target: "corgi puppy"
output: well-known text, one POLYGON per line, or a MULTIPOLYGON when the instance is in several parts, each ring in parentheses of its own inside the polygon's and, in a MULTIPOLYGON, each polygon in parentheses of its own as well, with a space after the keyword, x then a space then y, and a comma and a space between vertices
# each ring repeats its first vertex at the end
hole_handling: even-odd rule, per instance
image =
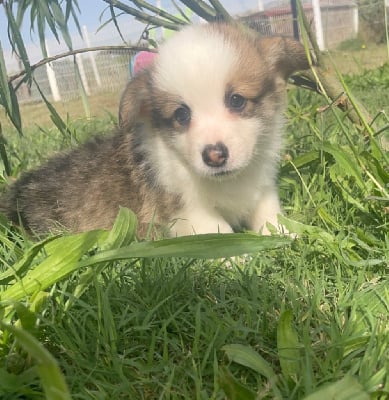
POLYGON ((268 234, 267 222, 278 227, 277 216, 280 212, 276 181, 282 138, 282 131, 287 79, 294 72, 308 68, 308 63, 303 45, 290 39, 278 37, 260 38, 256 32, 236 24, 212 23, 187 26, 162 45, 153 61, 130 81, 125 89, 120 103, 118 132, 108 137, 97 138, 68 153, 58 155, 39 168, 24 174, 15 182, 0 203, 0 209, 11 220, 36 233, 46 232, 61 226, 73 231, 84 231, 97 228, 111 228, 120 206, 130 208, 138 216, 139 236, 144 235, 151 221, 155 226, 168 227, 171 236, 221 232, 227 233, 243 229, 248 229, 268 234))

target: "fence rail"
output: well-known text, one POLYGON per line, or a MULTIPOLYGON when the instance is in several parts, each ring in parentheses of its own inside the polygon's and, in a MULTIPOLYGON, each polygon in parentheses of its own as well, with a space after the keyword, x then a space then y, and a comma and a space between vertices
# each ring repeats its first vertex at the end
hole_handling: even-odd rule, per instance
MULTIPOLYGON (((100 92, 121 91, 130 77, 129 63, 135 52, 128 50, 90 52, 67 57, 37 68, 34 72, 35 79, 40 89, 47 98, 54 101, 67 101, 79 97, 80 93, 79 76, 88 95, 92 95, 100 92)), ((344 41, 356 37, 359 31, 358 16, 359 8, 355 2, 347 0, 339 1, 327 0, 321 3, 319 12, 321 20, 319 25, 317 19, 317 10, 312 6, 313 2, 307 1, 303 3, 304 11, 316 34, 321 33, 322 46, 326 48, 332 48, 344 41), (322 31, 318 32, 317 26, 322 26, 322 31)), ((255 26, 263 35, 282 35, 293 36, 293 18, 289 2, 279 1, 280 6, 241 17, 244 22, 255 26)), ((37 102, 41 101, 41 97, 36 86, 28 87, 23 83, 16 92, 20 103, 37 102)), ((88 33, 84 27, 85 47, 90 47, 88 33)))

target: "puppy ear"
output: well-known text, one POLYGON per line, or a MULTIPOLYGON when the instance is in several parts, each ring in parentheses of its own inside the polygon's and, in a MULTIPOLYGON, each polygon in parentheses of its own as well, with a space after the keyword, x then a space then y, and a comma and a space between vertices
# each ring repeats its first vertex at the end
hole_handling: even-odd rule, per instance
POLYGON ((127 85, 121 97, 119 108, 119 128, 127 130, 137 121, 147 116, 148 104, 148 94, 151 89, 151 75, 149 69, 144 69, 136 74, 127 85))
POLYGON ((310 67, 305 48, 301 43, 292 39, 284 37, 268 37, 260 40, 261 51, 265 53, 273 69, 280 74, 285 80, 289 78, 290 75, 298 71, 307 69, 310 67))

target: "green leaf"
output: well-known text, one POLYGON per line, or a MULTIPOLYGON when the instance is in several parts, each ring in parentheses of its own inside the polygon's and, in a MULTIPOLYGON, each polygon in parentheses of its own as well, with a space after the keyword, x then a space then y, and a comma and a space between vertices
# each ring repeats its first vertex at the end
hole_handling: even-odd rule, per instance
MULTIPOLYGON (((2 128, 0 123, 0 159, 3 163, 4 169, 6 175, 9 176, 11 175, 11 167, 8 156, 6 148, 6 141, 2 133, 2 128)), ((0 167, 0 176, 4 173, 1 169, 1 165, 0 167)))
POLYGON ((208 234, 187 236, 148 242, 133 243, 129 246, 118 249, 105 251, 99 253, 82 262, 83 265, 92 265, 97 263, 134 258, 167 257, 179 257, 204 259, 211 258, 222 258, 255 253, 288 245, 292 239, 287 237, 271 236, 263 236, 247 233, 234 233, 230 234, 208 234))
POLYGON ((277 330, 277 345, 280 363, 282 372, 286 377, 295 379, 298 375, 300 371, 300 353, 299 349, 300 347, 296 330, 292 327, 292 313, 290 309, 282 313, 279 320, 277 330))
POLYGON ((95 245, 101 235, 106 232, 100 231, 89 232, 58 238, 48 243, 45 247, 48 257, 41 263, 28 272, 25 276, 0 294, 1 301, 16 301, 21 299, 26 296, 31 295, 39 290, 43 290, 57 282, 78 268, 78 262, 82 255, 86 253, 91 247, 95 245))
POLYGON ((113 226, 109 233, 108 237, 102 246, 102 249, 112 249, 125 246, 130 244, 134 241, 137 227, 137 219, 134 213, 128 208, 120 207, 120 209, 113 226))
MULTIPOLYGON (((106 239, 101 246, 104 249, 113 249, 128 245, 134 240, 137 226, 137 220, 135 214, 127 208, 120 208, 120 210, 113 226, 106 239)), ((96 266, 87 268, 88 269, 79 276, 79 283, 74 290, 73 295, 68 300, 65 307, 67 309, 73 304, 74 300, 80 297, 90 285, 94 278, 104 270, 110 263, 102 263, 96 266)))
POLYGON ((294 220, 290 219, 283 215, 279 215, 279 222, 287 228, 289 232, 295 233, 299 236, 309 235, 311 239, 320 239, 325 241, 329 243, 335 242, 335 237, 330 233, 317 226, 307 225, 294 220))
POLYGON ((53 17, 61 32, 63 38, 67 46, 71 51, 72 49, 72 40, 67 26, 67 22, 65 18, 65 16, 59 3, 59 2, 51 0, 49 4, 50 4, 53 17))
POLYGON ((24 273, 30 266, 33 260, 36 256, 43 248, 49 242, 58 238, 54 236, 46 239, 34 245, 30 248, 24 253, 22 258, 10 268, 9 268, 0 274, 0 284, 7 284, 16 279, 20 279, 24 273))
POLYGON ((22 134, 22 126, 20 112, 15 91, 12 85, 8 81, 7 71, 4 58, 4 55, 0 40, 0 103, 4 108, 6 112, 12 123, 18 131, 21 136, 22 134))
POLYGON ((70 136, 72 135, 68 128, 68 127, 64 121, 58 113, 55 108, 48 100, 40 88, 36 80, 34 78, 34 82, 41 96, 50 112, 50 117, 53 122, 58 129, 65 137, 70 136))
POLYGON ((276 384, 278 380, 278 378, 276 374, 268 362, 255 351, 251 347, 238 344, 230 344, 222 347, 222 350, 224 350, 230 360, 244 366, 249 368, 268 379, 271 384, 274 394, 275 398, 279 399, 283 398, 276 384))
POLYGON ((356 321, 356 327, 364 331, 371 320, 377 321, 387 317, 389 314, 389 289, 386 281, 377 284, 372 284, 367 288, 355 294, 352 301, 353 306, 353 312, 350 318, 356 321))
POLYGON ((14 335, 19 345, 23 347, 37 362, 37 368, 45 394, 47 399, 60 400, 71 400, 71 396, 66 384, 64 377, 56 361, 50 353, 44 348, 42 344, 29 333, 23 329, 17 328, 14 326, 6 324, 0 321, 0 325, 3 330, 7 330, 14 335))
POLYGON ((23 329, 31 333, 35 332, 37 318, 35 313, 30 310, 25 306, 18 302, 14 302, 13 306, 21 323, 23 329))
POLYGON ((224 350, 230 360, 239 364, 247 367, 262 375, 270 380, 278 380, 277 376, 272 368, 269 363, 254 350, 251 347, 239 344, 230 344, 222 347, 222 350, 224 350))
POLYGON ((342 379, 334 383, 326 385, 304 398, 304 400, 322 400, 326 399, 337 400, 368 400, 371 398, 368 394, 354 377, 347 375, 342 379))
POLYGON ((345 173, 349 175, 354 177, 356 183, 361 190, 365 190, 365 183, 363 179, 359 169, 357 160, 353 160, 347 152, 346 150, 339 147, 336 147, 328 142, 323 144, 323 150, 333 156, 341 170, 345 173))
POLYGON ((24 43, 20 30, 19 26, 15 19, 10 3, 6 2, 5 6, 7 17, 9 33, 11 34, 12 38, 11 43, 13 50, 17 50, 16 52, 24 67, 28 83, 31 84, 32 80, 32 73, 28 55, 24 43))
POLYGON ((296 168, 300 168, 308 165, 314 161, 319 161, 320 159, 320 155, 319 151, 315 150, 312 150, 297 157, 292 160, 292 162, 289 162, 282 167, 281 169, 281 173, 283 173, 290 170, 294 170, 296 168))
POLYGON ((222 367, 219 371, 219 384, 222 389, 226 395, 228 400, 255 400, 255 393, 238 381, 230 372, 227 368, 222 367))

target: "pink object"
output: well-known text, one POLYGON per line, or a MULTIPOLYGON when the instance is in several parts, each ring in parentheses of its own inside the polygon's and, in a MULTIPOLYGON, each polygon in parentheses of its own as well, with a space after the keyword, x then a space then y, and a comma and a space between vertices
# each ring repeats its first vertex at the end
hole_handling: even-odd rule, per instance
POLYGON ((141 51, 135 55, 134 60, 133 69, 133 73, 134 75, 138 73, 141 70, 145 68, 152 63, 156 55, 156 53, 154 53, 146 51, 141 51))

